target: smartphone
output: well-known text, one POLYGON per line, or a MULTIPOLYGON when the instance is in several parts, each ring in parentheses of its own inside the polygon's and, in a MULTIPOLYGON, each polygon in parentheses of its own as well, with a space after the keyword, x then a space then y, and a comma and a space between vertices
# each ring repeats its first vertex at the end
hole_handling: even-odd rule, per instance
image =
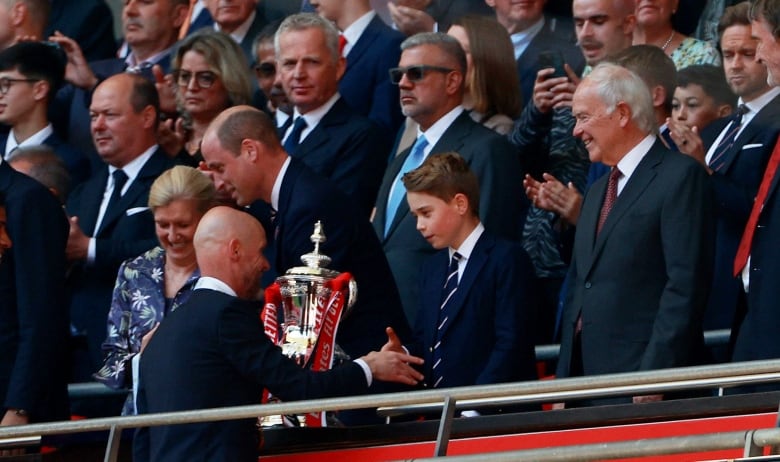
POLYGON ((555 69, 554 73, 548 76, 548 78, 564 77, 568 76, 564 68, 564 58, 562 52, 549 50, 540 53, 538 59, 538 70, 549 68, 555 69))

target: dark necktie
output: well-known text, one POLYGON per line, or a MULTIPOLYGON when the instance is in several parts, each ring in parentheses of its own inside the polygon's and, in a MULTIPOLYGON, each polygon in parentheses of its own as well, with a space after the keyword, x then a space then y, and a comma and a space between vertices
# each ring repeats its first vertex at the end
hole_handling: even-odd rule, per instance
POLYGON ((117 169, 112 174, 113 181, 114 183, 113 190, 104 214, 101 221, 101 229, 102 227, 108 217, 111 216, 117 207, 122 195, 122 190, 128 179, 127 175, 122 169, 117 169))
POLYGON ((597 236, 601 230, 617 198, 618 185, 618 181, 622 175, 620 171, 617 167, 613 167, 608 178, 607 188, 603 204, 600 212, 597 229, 597 236))
POLYGON ((779 165, 780 165, 780 141, 775 146, 767 166, 748 220, 744 231, 735 257, 734 266, 734 276, 738 276, 747 263, 751 250, 752 242, 753 238, 760 214, 779 165))
POLYGON ((432 368, 433 378, 433 388, 438 387, 443 377, 441 364, 442 358, 441 354, 442 350, 441 345, 443 330, 449 321, 450 314, 448 310, 452 299, 458 287, 458 274, 459 262, 462 257, 458 252, 454 252, 449 264, 447 274, 447 278, 442 290, 442 295, 435 340, 433 348, 433 364, 432 368))
POLYGON ((306 128, 307 124, 303 117, 299 116, 294 121, 292 130, 287 138, 284 143, 284 148, 287 153, 291 155, 294 155, 300 142, 302 131, 306 128))
POLYGON ((725 153, 733 146, 738 133, 741 127, 743 115, 749 112, 749 108, 743 104, 741 104, 731 118, 730 123, 727 127, 727 131, 718 144, 715 149, 709 163, 709 167, 713 170, 718 171, 722 168, 726 160, 725 153))

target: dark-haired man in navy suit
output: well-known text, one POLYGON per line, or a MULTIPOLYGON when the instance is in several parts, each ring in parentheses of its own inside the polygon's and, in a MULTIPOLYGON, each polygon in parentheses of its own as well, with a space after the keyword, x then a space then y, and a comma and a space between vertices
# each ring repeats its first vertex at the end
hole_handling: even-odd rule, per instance
POLYGON ((67 252, 67 257, 76 265, 69 278, 70 302, 72 323, 78 334, 86 336, 89 356, 88 364, 78 364, 74 375, 76 380, 86 381, 102 362, 101 344, 106 335, 106 321, 117 270, 125 259, 136 256, 154 246, 157 242, 153 218, 147 204, 150 186, 158 176, 174 164, 157 145, 156 137, 159 109, 159 100, 153 83, 138 75, 123 73, 108 78, 96 88, 90 105, 91 125, 95 146, 104 163, 103 168, 70 194, 66 209, 71 221, 67 252))
POLYGON ((386 156, 389 149, 389 137, 367 118, 357 114, 338 92, 339 81, 345 70, 345 60, 339 53, 338 32, 330 22, 314 14, 302 13, 288 17, 282 22, 276 34, 278 73, 287 96, 294 106, 292 121, 281 133, 285 149, 294 158, 301 160, 315 171, 328 178, 357 203, 362 217, 369 218, 386 162, 386 156))
POLYGON ((389 69, 396 66, 400 55, 400 45, 405 37, 399 32, 387 26, 371 7, 369 0, 318 0, 311 3, 322 17, 332 21, 341 32, 343 45, 342 54, 347 60, 346 70, 339 84, 339 92, 347 103, 360 114, 368 117, 391 133, 396 133, 403 119, 398 102, 398 88, 390 82, 388 74, 389 69))
POLYGON ((257 7, 257 0, 205 0, 206 6, 214 22, 214 28, 229 35, 239 44, 249 63, 253 63, 252 46, 255 37, 268 23, 262 10, 257 7))

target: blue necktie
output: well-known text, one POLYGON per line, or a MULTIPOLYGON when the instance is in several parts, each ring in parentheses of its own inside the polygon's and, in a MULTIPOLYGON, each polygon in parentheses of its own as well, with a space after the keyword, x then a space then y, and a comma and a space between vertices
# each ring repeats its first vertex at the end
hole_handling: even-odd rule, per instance
POLYGON ((424 151, 428 144, 428 142, 424 135, 421 135, 414 144, 409 155, 404 162, 395 180, 388 199, 385 221, 385 236, 387 235, 390 227, 397 212, 399 205, 405 196, 406 190, 403 184, 402 178, 404 174, 419 167, 424 160, 424 151))
POLYGON ((302 116, 295 119, 292 130, 283 145, 286 152, 291 155, 294 155, 299 145, 302 132, 307 126, 306 122, 302 116))
POLYGON ((439 312, 436 336, 433 348, 433 364, 432 369, 433 377, 433 387, 437 388, 443 378, 441 365, 442 357, 441 339, 443 330, 449 321, 450 312, 448 311, 449 303, 456 291, 458 286, 458 276, 459 262, 462 256, 456 251, 451 258, 444 286, 442 290, 442 299, 439 312))
POLYGON ((743 104, 741 104, 731 118, 731 122, 728 127, 728 130, 718 144, 710 160, 709 165, 712 170, 719 171, 725 163, 726 159, 724 155, 734 144, 736 138, 741 126, 743 115, 749 112, 749 108, 743 104))

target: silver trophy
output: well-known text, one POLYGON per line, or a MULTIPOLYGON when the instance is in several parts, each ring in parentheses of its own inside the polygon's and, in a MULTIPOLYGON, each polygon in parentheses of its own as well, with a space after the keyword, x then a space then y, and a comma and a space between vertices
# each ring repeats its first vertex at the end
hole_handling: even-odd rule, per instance
MULTIPOLYGON (((282 276, 278 277, 276 281, 280 288, 283 312, 281 347, 285 355, 296 360, 301 367, 311 367, 310 362, 324 326, 327 330, 335 326, 327 324, 339 321, 327 315, 327 311, 332 305, 334 294, 331 282, 342 275, 337 271, 327 268, 331 261, 330 257, 320 253, 320 245, 326 241, 321 221, 317 221, 310 239, 314 245, 314 250, 300 257, 305 266, 291 268, 282 276)), ((341 318, 347 315, 357 299, 357 286, 354 278, 350 278, 341 318)))

